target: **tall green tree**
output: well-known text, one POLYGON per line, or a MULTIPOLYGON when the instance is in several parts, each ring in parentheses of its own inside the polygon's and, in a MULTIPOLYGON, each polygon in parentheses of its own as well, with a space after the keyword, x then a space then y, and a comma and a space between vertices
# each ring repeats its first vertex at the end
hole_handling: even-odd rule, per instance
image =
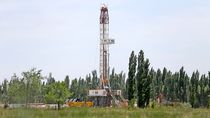
POLYGON ((183 86, 184 90, 183 97, 183 101, 187 103, 188 101, 189 103, 190 95, 190 91, 189 93, 190 86, 189 88, 190 84, 190 77, 186 74, 185 73, 184 82, 184 88, 183 86))
POLYGON ((95 70, 93 71, 92 72, 92 85, 91 89, 97 89, 99 85, 99 80, 97 76, 97 71, 95 70))
POLYGON ((85 80, 83 78, 79 78, 78 83, 78 93, 77 98, 80 98, 82 100, 86 100, 87 93, 85 80))
POLYGON ((199 106, 198 101, 198 87, 199 77, 199 73, 197 70, 195 73, 194 71, 191 77, 191 81, 190 79, 191 83, 190 88, 190 102, 192 107, 195 108, 199 106))
POLYGON ((161 88, 162 91, 164 89, 165 81, 167 74, 167 70, 164 66, 162 77, 162 80, 161 78, 163 86, 161 88))
POLYGON ((163 89, 162 85, 163 87, 162 78, 162 74, 160 69, 158 69, 157 72, 155 81, 154 86, 155 84, 155 89, 156 97, 160 95, 162 92, 162 87, 163 89))
POLYGON ((169 78, 170 79, 169 83, 168 87, 169 85, 170 90, 168 99, 173 102, 176 101, 177 97, 176 95, 177 85, 176 83, 177 73, 171 75, 171 79, 169 78))
POLYGON ((115 72, 115 69, 113 68, 110 76, 109 81, 111 89, 116 90, 117 90, 117 89, 120 85, 119 86, 119 82, 117 82, 118 80, 116 79, 118 79, 115 72))
POLYGON ((123 95, 125 99, 126 95, 126 75, 122 70, 121 73, 117 74, 119 79, 118 80, 120 84, 118 85, 120 85, 118 89, 119 90, 123 91, 122 92, 122 97, 123 95))
POLYGON ((179 94, 178 94, 180 102, 184 102, 184 95, 185 97, 184 90, 184 81, 185 73, 184 68, 183 66, 180 70, 179 74, 178 87, 179 94))
POLYGON ((91 75, 89 74, 87 75, 86 76, 86 85, 88 90, 91 89, 92 80, 91 79, 91 75))
POLYGON ((12 104, 17 103, 24 103, 25 99, 25 85, 22 79, 18 78, 15 73, 11 78, 11 79, 8 85, 8 99, 9 103, 14 103, 12 104))
POLYGON ((179 96, 180 98, 179 84, 179 72, 175 72, 173 76, 174 81, 175 85, 175 89, 176 87, 175 92, 175 100, 176 102, 180 102, 179 96))
POLYGON ((40 101, 41 91, 41 81, 43 78, 41 74, 41 70, 37 70, 34 68, 30 70, 22 73, 23 79, 24 83, 25 81, 25 85, 26 101, 25 99, 26 107, 27 107, 29 102, 32 103, 34 103, 35 101, 35 103, 40 101))
POLYGON ((207 107, 208 103, 208 93, 209 89, 208 84, 208 79, 205 74, 203 74, 200 79, 199 82, 199 87, 200 85, 199 89, 200 87, 199 94, 199 99, 198 97, 199 105, 202 107, 207 107))
POLYGON ((150 62, 149 64, 149 59, 146 59, 144 66, 144 71, 145 85, 144 84, 145 88, 144 92, 145 96, 145 100, 144 103, 145 101, 145 106, 148 106, 150 101, 150 96, 151 86, 152 78, 153 77, 149 76, 149 68, 150 62))
POLYGON ((142 107, 146 106, 144 105, 145 95, 143 89, 144 91, 144 87, 145 81, 143 77, 144 71, 144 54, 142 50, 139 52, 138 59, 137 74, 136 73, 137 87, 137 105, 138 107, 142 107))
POLYGON ((55 80, 53 76, 52 77, 52 73, 49 73, 49 76, 47 78, 47 84, 50 84, 55 83, 55 80))
POLYGON ((3 88, 2 93, 3 91, 2 98, 3 102, 5 106, 8 104, 8 82, 6 78, 3 82, 3 86, 2 84, 3 88))
POLYGON ((68 75, 64 78, 66 79, 64 80, 67 88, 69 89, 70 85, 70 79, 68 75))
POLYGON ((141 50, 139 53, 138 58, 137 75, 136 74, 137 86, 137 106, 142 108, 146 107, 149 103, 150 95, 150 78, 148 73, 149 71, 149 61, 148 59, 144 60, 144 52, 141 50))
POLYGON ((170 71, 168 72, 167 73, 165 77, 164 84, 164 91, 163 92, 166 99, 166 100, 171 101, 172 101, 173 91, 174 93, 174 87, 173 82, 174 82, 172 77, 172 73, 170 71))
POLYGON ((77 79, 76 78, 71 81, 70 91, 72 92, 72 96, 73 98, 77 98, 79 93, 78 92, 78 87, 79 87, 77 79))
POLYGON ((127 94, 129 102, 130 100, 134 99, 134 95, 135 89, 136 87, 134 86, 136 86, 135 81, 136 68, 137 62, 136 56, 135 55, 133 50, 132 52, 129 59, 129 68, 128 72, 127 87, 127 92, 128 96, 127 94))
POLYGON ((150 87, 151 85, 150 93, 151 99, 154 101, 156 98, 155 83, 156 79, 156 73, 154 69, 152 67, 149 73, 149 75, 151 79, 151 83, 150 87))

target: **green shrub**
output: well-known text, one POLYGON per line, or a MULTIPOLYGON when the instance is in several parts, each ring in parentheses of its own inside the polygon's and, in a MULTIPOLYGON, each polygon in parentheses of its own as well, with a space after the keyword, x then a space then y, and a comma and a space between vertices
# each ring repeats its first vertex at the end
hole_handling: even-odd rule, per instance
POLYGON ((128 107, 130 108, 134 108, 135 100, 136 99, 133 99, 129 101, 128 107))

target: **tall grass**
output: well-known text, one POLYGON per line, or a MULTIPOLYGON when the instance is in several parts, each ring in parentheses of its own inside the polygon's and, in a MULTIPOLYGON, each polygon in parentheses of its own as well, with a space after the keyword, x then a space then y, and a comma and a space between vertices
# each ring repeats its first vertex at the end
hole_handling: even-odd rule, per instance
POLYGON ((114 108, 68 108, 60 110, 39 109, 0 109, 0 118, 85 118, 135 118, 210 118, 210 110, 206 109, 196 109, 177 107, 159 107, 154 109, 148 108, 144 109, 140 109, 114 108))

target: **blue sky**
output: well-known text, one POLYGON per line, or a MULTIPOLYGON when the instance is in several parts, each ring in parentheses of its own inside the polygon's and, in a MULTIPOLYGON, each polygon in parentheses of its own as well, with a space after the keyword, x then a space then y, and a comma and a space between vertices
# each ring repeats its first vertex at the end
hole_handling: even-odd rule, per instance
POLYGON ((108 3, 110 18, 110 37, 115 38, 117 44, 110 46, 110 66, 115 68, 117 72, 123 71, 127 73, 129 55, 133 49, 137 53, 143 48, 146 57, 150 59, 151 66, 156 69, 166 67, 174 72, 179 70, 183 65, 186 71, 190 74, 197 69, 202 73, 207 73, 210 69, 210 63, 209 65, 210 56, 208 53, 210 49, 210 0, 174 0, 172 1, 166 0, 92 0, 85 1, 79 0, 61 0, 57 1, 53 0, 0 0, 0 7, 0 78, 1 82, 5 78, 10 79, 11 75, 16 72, 20 77, 20 73, 34 67, 42 70, 45 77, 50 71, 57 80, 63 80, 66 74, 73 78, 83 76, 95 69, 98 70, 99 56, 99 21, 100 7, 103 2, 108 3))

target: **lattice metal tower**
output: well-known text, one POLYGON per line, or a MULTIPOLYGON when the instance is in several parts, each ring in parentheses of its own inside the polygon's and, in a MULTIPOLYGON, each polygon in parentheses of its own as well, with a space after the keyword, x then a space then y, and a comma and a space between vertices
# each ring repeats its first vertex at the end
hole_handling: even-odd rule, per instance
POLYGON ((109 36, 109 18, 108 9, 106 5, 102 5, 101 9, 100 18, 100 68, 99 66, 100 74, 100 88, 103 89, 109 88, 109 83, 108 85, 109 81, 109 45, 114 44, 114 39, 110 39, 109 36))
POLYGON ((99 10, 101 11, 100 16, 100 63, 99 68, 100 72, 100 83, 99 88, 93 89, 94 90, 89 90, 89 92, 88 96, 94 101, 94 105, 97 106, 110 106, 115 104, 115 105, 119 106, 125 103, 127 103, 126 102, 122 96, 121 94, 121 90, 112 90, 110 86, 109 85, 109 47, 110 45, 115 43, 114 39, 110 39, 109 36, 109 18, 108 9, 106 5, 102 5, 101 9, 99 10))

